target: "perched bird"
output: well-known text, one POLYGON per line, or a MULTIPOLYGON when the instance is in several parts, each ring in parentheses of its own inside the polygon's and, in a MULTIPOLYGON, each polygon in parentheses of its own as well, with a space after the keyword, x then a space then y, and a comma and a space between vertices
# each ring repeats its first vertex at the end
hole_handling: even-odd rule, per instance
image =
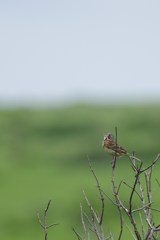
POLYGON ((102 145, 105 151, 106 151, 110 154, 117 157, 127 155, 129 155, 129 153, 123 148, 114 141, 114 138, 112 134, 110 133, 106 133, 108 134, 104 135, 104 137, 102 145))

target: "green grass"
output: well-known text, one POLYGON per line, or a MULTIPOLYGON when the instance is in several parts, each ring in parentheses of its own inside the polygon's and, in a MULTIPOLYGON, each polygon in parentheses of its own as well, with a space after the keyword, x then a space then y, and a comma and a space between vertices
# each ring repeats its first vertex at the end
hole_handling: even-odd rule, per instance
MULTIPOLYGON (((103 134, 107 131, 113 132, 116 125, 118 128, 118 141, 130 152, 135 151, 137 155, 147 164, 153 160, 160 150, 160 106, 128 106, 124 107, 94 106, 77 106, 65 108, 40 110, 29 109, 1 110, 0 113, 0 186, 1 198, 0 239, 11 240, 43 239, 43 233, 37 221, 36 214, 37 208, 43 210, 49 199, 52 199, 51 207, 48 221, 61 223, 54 229, 50 229, 48 239, 60 239, 68 240, 75 239, 74 235, 71 229, 74 226, 80 229, 80 222, 79 203, 84 201, 81 189, 85 189, 94 205, 99 205, 94 181, 89 169, 87 161, 88 155, 92 163, 94 168, 106 192, 112 196, 110 179, 111 169, 110 163, 111 159, 102 149, 102 142, 103 134)), ((106 198, 106 227, 107 231, 118 231, 118 220, 115 216, 116 212, 111 203, 106 198)), ((125 179, 131 182, 129 170, 130 166, 126 158, 120 158, 118 164, 119 170, 118 179, 125 179)), ((159 169, 155 168, 155 173, 158 178, 159 169)), ((123 197, 127 199, 127 190, 123 197)), ((155 185, 155 191, 159 188, 155 185)))

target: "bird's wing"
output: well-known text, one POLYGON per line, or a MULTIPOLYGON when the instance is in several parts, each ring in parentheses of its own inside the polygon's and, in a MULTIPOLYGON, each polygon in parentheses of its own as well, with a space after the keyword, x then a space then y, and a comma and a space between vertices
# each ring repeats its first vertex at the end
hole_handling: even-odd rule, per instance
POLYGON ((111 149, 119 154, 127 154, 127 151, 119 145, 114 143, 109 143, 111 144, 107 147, 110 149, 111 149))

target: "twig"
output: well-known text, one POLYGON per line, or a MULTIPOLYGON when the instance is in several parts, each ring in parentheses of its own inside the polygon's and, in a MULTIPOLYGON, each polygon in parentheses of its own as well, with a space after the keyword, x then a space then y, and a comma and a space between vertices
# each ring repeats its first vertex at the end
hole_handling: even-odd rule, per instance
POLYGON ((83 191, 83 194, 89 208, 93 219, 97 219, 96 220, 98 223, 99 221, 97 214, 93 208, 87 197, 85 193, 85 191, 83 191))
MULTIPOLYGON (((116 151, 114 157, 113 155, 112 166, 112 182, 113 190, 113 194, 115 198, 117 209, 119 213, 120 223, 120 230, 118 238, 118 240, 120 240, 123 232, 123 222, 122 211, 122 207, 126 212, 127 210, 123 205, 118 196, 119 190, 122 182, 121 181, 117 190, 117 188, 115 184, 115 174, 116 158, 116 151)), ((115 133, 116 139, 115 137, 116 143, 117 146, 117 127, 115 127, 115 133)))
MULTIPOLYGON (((131 189, 132 189, 134 188, 127 183, 123 181, 124 182, 122 183, 131 189)), ((136 190, 135 188, 135 192, 140 199, 142 200, 141 196, 140 195, 136 190)))
MULTIPOLYGON (((88 234, 91 232, 95 235, 97 240, 103 240, 110 239, 114 240, 112 233, 107 237, 104 236, 102 222, 103 224, 105 206, 104 197, 105 196, 115 205, 118 211, 119 215, 120 228, 118 238, 118 240, 122 238, 124 226, 124 219, 123 215, 125 214, 128 218, 130 222, 129 226, 127 225, 129 231, 134 240, 151 240, 158 239, 160 232, 160 224, 156 225, 153 219, 153 211, 160 213, 160 209, 152 207, 153 204, 152 199, 152 172, 155 165, 160 158, 160 152, 157 156, 153 162, 147 167, 143 168, 143 161, 134 156, 134 153, 131 155, 128 154, 131 164, 131 169, 134 174, 134 180, 132 184, 129 184, 121 180, 119 184, 116 184, 116 165, 117 155, 116 150, 112 160, 112 174, 111 178, 112 188, 114 199, 108 196, 103 190, 100 184, 97 176, 88 158, 90 169, 93 175, 96 182, 96 186, 98 190, 100 199, 100 214, 95 210, 84 191, 83 192, 87 205, 89 209, 89 216, 83 210, 82 205, 80 205, 81 213, 81 222, 83 227, 85 238, 83 238, 73 229, 74 232, 79 240, 89 240, 88 234), (122 187, 123 182, 130 190, 129 198, 127 203, 121 199, 120 194, 122 187), (137 213, 139 214, 139 218, 141 223, 141 230, 137 221, 137 213), (135 195, 138 202, 138 204, 135 208, 134 199, 135 195), (145 182, 141 181, 143 176, 145 176, 145 182), (130 230, 130 226, 134 229, 130 230), (147 227, 149 229, 144 229, 147 227)), ((117 148, 117 127, 115 127, 115 142, 117 148)), ((157 184, 160 188, 160 182, 156 179, 157 184)), ((43 227, 41 220, 39 224, 43 227)))
POLYGON ((88 160, 90 169, 96 181, 98 190, 99 192, 101 203, 101 212, 99 221, 99 225, 102 225, 104 214, 104 207, 105 209, 104 200, 103 191, 102 190, 98 179, 93 169, 89 160, 88 158, 88 160))
POLYGON ((147 170, 152 168, 160 158, 160 152, 155 159, 152 163, 152 164, 145 168, 146 169, 141 170, 141 173, 147 171, 147 170))
POLYGON ((135 209, 132 210, 132 213, 138 212, 144 209, 144 208, 147 209, 149 208, 149 210, 152 203, 149 203, 139 208, 135 209))
POLYGON ((160 187, 160 183, 158 179, 156 177, 156 181, 159 187, 160 187))
POLYGON ((77 237, 78 240, 82 240, 82 239, 75 229, 72 227, 73 232, 74 232, 77 237))
POLYGON ((137 239, 127 224, 126 225, 126 226, 128 230, 132 236, 134 240, 138 240, 137 239))
POLYGON ((37 209, 37 216, 40 226, 43 228, 44 232, 44 239, 47 240, 48 234, 48 229, 59 224, 56 223, 48 225, 47 224, 47 214, 50 206, 51 200, 49 200, 49 201, 46 208, 45 207, 44 214, 44 223, 41 222, 43 221, 41 221, 39 212, 37 209))
MULTIPOLYGON (((117 208, 119 212, 120 218, 120 231, 118 239, 121 239, 122 234, 123 230, 123 225, 122 210, 123 209, 129 218, 134 229, 135 234, 138 240, 141 240, 141 237, 139 232, 138 231, 135 220, 134 219, 132 212, 132 201, 133 197, 140 173, 140 170, 142 166, 142 161, 141 163, 139 168, 138 168, 134 165, 134 161, 131 161, 134 168, 136 172, 136 176, 134 184, 130 195, 129 204, 129 209, 126 208, 122 203, 122 202, 119 197, 119 189, 120 187, 117 188, 115 184, 115 165, 116 164, 112 165, 112 179, 113 193, 117 204, 117 208)), ((117 128, 115 128, 116 136, 116 143, 117 141, 117 128)), ((116 153, 114 157, 115 158, 114 163, 116 163, 116 153)), ((121 185, 120 183, 119 187, 121 185)))
MULTIPOLYGON (((116 151, 115 152, 114 156, 113 154, 112 163, 112 168, 114 171, 116 164, 117 158, 116 151)), ((116 150, 117 148, 117 127, 115 127, 115 136, 116 150)))
POLYGON ((80 203, 80 208, 81 216, 81 220, 84 231, 85 235, 87 235, 87 232, 84 219, 83 216, 83 209, 81 204, 80 203))
POLYGON ((141 223, 142 228, 142 232, 143 238, 144 239, 146 233, 143 220, 142 218, 141 211, 139 211, 139 215, 141 223))
POLYGON ((86 213, 83 213, 85 216, 87 220, 90 225, 90 230, 96 235, 98 240, 105 240, 104 234, 103 233, 103 229, 101 225, 99 223, 99 217, 97 213, 95 211, 87 197, 84 191, 83 190, 84 197, 90 210, 90 211, 92 218, 90 219, 87 215, 86 213))
POLYGON ((136 171, 135 182, 134 182, 130 196, 129 203, 129 212, 131 215, 132 209, 132 202, 134 191, 135 193, 136 186, 138 182, 139 176, 141 172, 142 163, 142 161, 139 167, 139 168, 136 169, 136 171))

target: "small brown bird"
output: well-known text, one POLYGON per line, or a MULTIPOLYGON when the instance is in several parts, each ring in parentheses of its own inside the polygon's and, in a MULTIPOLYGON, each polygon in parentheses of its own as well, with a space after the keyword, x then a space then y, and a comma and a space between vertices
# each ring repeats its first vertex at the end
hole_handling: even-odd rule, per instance
POLYGON ((105 151, 106 151, 110 154, 114 156, 120 157, 119 156, 129 155, 129 153, 123 148, 114 141, 114 138, 112 134, 110 133, 106 133, 108 134, 104 135, 104 137, 102 145, 105 151))

